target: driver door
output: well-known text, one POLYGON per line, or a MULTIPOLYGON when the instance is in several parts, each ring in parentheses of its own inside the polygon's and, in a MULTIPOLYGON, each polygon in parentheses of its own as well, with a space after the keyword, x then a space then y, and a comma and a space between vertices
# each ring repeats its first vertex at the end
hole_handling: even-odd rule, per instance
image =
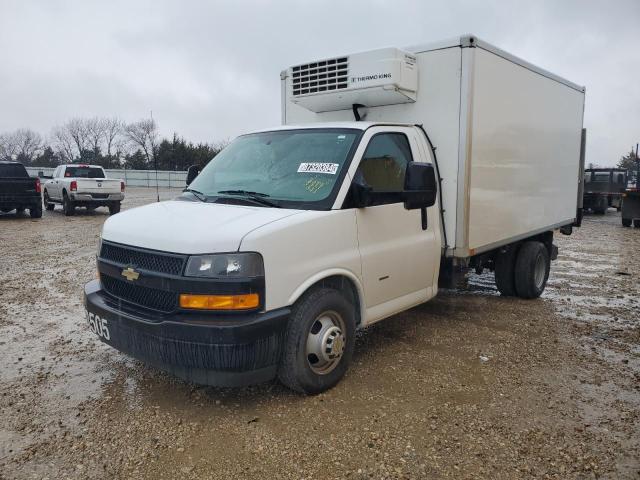
POLYGON ((400 193, 404 188, 405 173, 409 162, 423 162, 427 159, 423 158, 414 129, 405 127, 379 127, 367 130, 368 143, 354 175, 354 180, 372 188, 375 200, 372 206, 356 209, 357 228, 366 308, 366 323, 371 323, 426 301, 437 293, 437 275, 440 258, 440 240, 437 204, 427 209, 427 229, 424 230, 420 209, 406 210, 400 193))

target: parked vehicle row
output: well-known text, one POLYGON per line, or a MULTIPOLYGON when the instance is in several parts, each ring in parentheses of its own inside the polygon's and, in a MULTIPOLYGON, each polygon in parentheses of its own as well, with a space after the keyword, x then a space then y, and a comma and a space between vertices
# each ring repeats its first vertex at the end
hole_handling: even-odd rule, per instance
POLYGON ((7 213, 14 210, 19 214, 28 209, 32 218, 38 218, 42 217, 43 201, 47 210, 53 211, 56 204, 61 204, 65 215, 70 216, 74 215, 76 207, 83 207, 90 211, 94 210, 99 207, 107 207, 111 215, 119 213, 125 193, 125 184, 123 180, 107 178, 104 169, 100 166, 81 164, 71 164, 58 166, 51 177, 42 176, 46 181, 42 185, 40 178, 30 177, 26 169, 21 163, 13 161, 1 161, 0 166, 0 211, 7 213))

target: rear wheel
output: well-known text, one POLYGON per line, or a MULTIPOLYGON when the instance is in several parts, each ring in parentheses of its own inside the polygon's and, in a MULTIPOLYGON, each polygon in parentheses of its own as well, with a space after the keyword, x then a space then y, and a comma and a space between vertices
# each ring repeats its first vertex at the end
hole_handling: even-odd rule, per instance
POLYGON ((74 203, 70 200, 67 194, 64 194, 63 199, 63 211, 66 217, 67 216, 73 216, 75 213, 75 207, 74 203))
POLYGON ((16 216, 20 216, 24 214, 25 210, 25 208, 23 207, 18 207, 20 208, 16 208, 16 216))
POLYGON ((322 288, 312 291, 300 299, 293 308, 286 334, 284 350, 277 376, 283 384, 293 390, 307 394, 316 394, 329 389, 338 383, 347 370, 353 353, 355 337, 355 307, 336 290, 327 288, 322 288))
POLYGON ((632 219, 624 218, 622 218, 622 223, 623 227, 630 227, 632 223, 632 219))
POLYGON ((543 243, 536 241, 528 241, 523 244, 518 252, 515 265, 515 285, 517 293, 520 298, 531 299, 539 297, 544 290, 547 282, 550 269, 550 258, 548 250, 543 243))
POLYGON ((496 286, 501 294, 504 296, 516 296, 515 279, 515 262, 518 249, 517 249, 516 245, 511 245, 504 252, 499 252, 495 258, 495 280, 496 286))
POLYGON ((633 222, 634 227, 636 228, 640 228, 640 219, 635 219, 633 222))
POLYGON ((34 207, 33 207, 29 210, 31 218, 41 218, 42 216, 43 210, 42 205, 38 205, 34 207))
POLYGON ((120 202, 118 202, 110 205, 109 206, 109 212, 111 216, 120 212, 121 206, 120 202))
POLYGON ((53 211, 55 207, 55 204, 51 203, 50 200, 47 190, 45 190, 43 194, 45 206, 47 211, 53 211))

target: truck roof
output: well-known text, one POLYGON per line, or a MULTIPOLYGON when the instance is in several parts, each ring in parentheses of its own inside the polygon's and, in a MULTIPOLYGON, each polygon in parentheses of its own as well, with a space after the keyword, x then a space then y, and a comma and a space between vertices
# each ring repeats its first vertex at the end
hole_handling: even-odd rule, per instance
POLYGON ((350 129, 365 130, 374 126, 415 126, 412 124, 407 123, 385 122, 352 121, 350 122, 333 122, 300 124, 290 125, 282 125, 271 128, 261 129, 250 133, 257 133, 284 130, 309 129, 326 129, 330 128, 339 129, 350 129))
POLYGON ((73 164, 62 164, 58 166, 69 167, 74 167, 93 168, 103 168, 103 167, 99 165, 87 164, 71 163, 73 164))

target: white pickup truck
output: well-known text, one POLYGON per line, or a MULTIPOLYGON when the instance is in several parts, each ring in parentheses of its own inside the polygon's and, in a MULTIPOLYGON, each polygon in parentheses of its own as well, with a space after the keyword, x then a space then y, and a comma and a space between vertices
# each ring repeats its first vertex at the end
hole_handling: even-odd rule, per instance
POLYGON ((102 166, 79 164, 58 165, 51 178, 46 181, 43 188, 43 198, 47 210, 53 211, 57 202, 62 205, 64 214, 68 216, 74 215, 76 207, 85 207, 89 210, 94 210, 98 207, 104 206, 108 207, 110 215, 120 212, 121 203, 124 198, 125 184, 122 179, 108 179, 102 166))
POLYGON ((99 278, 85 285, 85 303, 89 328, 112 347, 193 382, 230 386, 270 380, 275 377, 296 391, 313 394, 334 386, 345 374, 354 350, 355 331, 433 298, 441 286, 451 286, 470 269, 495 271, 497 289, 505 296, 533 299, 542 295, 557 248, 552 244, 555 231, 570 234, 581 218, 577 192, 582 173, 584 89, 468 35, 451 41, 405 49, 384 49, 295 65, 281 73, 283 126, 238 137, 200 172, 190 168, 185 192, 174 200, 133 209, 105 221, 97 258, 99 278))

